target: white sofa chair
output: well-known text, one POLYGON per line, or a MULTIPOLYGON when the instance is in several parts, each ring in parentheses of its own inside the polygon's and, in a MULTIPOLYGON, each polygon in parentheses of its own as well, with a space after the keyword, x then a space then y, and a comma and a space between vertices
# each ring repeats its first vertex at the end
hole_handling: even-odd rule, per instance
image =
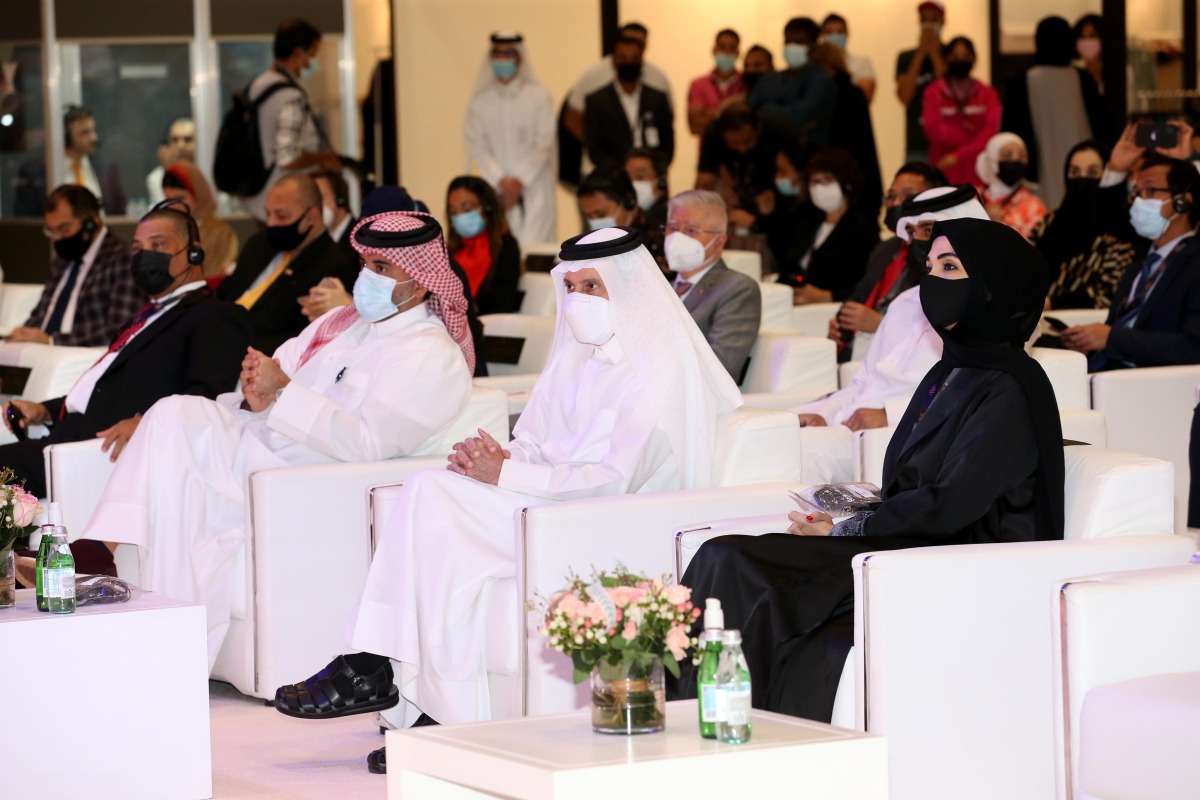
POLYGON ((37 304, 44 288, 42 284, 30 284, 4 283, 0 288, 0 336, 6 336, 14 329, 24 324, 29 318, 37 304))
POLYGON ((1053 591, 1051 630, 1054 636, 1055 740, 1058 800, 1186 800, 1200 797, 1200 776, 1192 759, 1200 732, 1200 637, 1195 636, 1195 613, 1200 604, 1200 564, 1184 565, 1071 578, 1053 591))
MULTIPOLYGON (((488 376, 474 379, 477 386, 503 391, 508 395, 510 416, 517 416, 524 410, 533 387, 545 366, 552 348, 555 324, 555 316, 530 316, 523 314, 493 314, 480 316, 486 339, 509 340, 504 343, 506 360, 488 360, 488 376), (511 359, 515 352, 516 360, 511 359)), ((498 351, 489 344, 489 356, 494 357, 498 351)))
POLYGON ((837 381, 836 347, 831 340, 812 337, 802 337, 788 331, 761 330, 751 351, 748 368, 740 386, 745 404, 750 407, 783 409, 806 402, 833 391, 837 381))
POLYGON ((1176 531, 1181 533, 1186 530, 1187 506, 1190 477, 1188 454, 1189 433, 1195 402, 1195 389, 1200 380, 1200 365, 1191 366, 1151 367, 1110 371, 1094 374, 1091 379, 1092 408, 1105 414, 1109 446, 1168 460, 1175 466, 1175 515, 1176 531))
POLYGON ((796 332, 810 337, 827 338, 829 321, 835 317, 841 307, 841 303, 817 303, 793 306, 791 328, 796 332))
POLYGON ((781 284, 765 282, 758 283, 762 298, 761 329, 788 331, 796 334, 793 330, 792 293, 791 288, 781 284))
MULTIPOLYGON (((365 574, 371 552, 364 544, 371 517, 369 487, 400 480, 418 469, 445 466, 445 455, 374 462, 315 465, 266 470, 248 476, 244 548, 236 558, 234 569, 245 574, 245 582, 235 583, 230 629, 211 676, 231 683, 246 695, 268 698, 281 683, 298 681, 326 662, 355 603, 361 580, 344 591, 344 574, 365 574)), ((51 446, 44 451, 50 499, 60 501, 67 530, 82 530, 101 495, 112 467, 96 440, 51 446)), ((465 410, 441 437, 439 448, 446 450, 482 426, 507 442, 508 398, 497 390, 475 387, 465 410)), ((118 573, 136 583, 137 551, 124 545, 117 548, 118 573)))
MULTIPOLYGON (((0 343, 0 367, 12 367, 28 371, 23 389, 17 393, 14 387, 6 387, 0 382, 0 395, 15 396, 38 402, 66 395, 78 379, 104 355, 106 348, 68 347, 29 343, 0 343)), ((0 445, 16 441, 14 436, 0 424, 0 445)), ((45 426, 33 426, 29 431, 31 437, 39 438, 48 434, 45 426)))
POLYGON ((762 280, 762 257, 760 253, 755 251, 725 249, 722 254, 722 258, 727 268, 733 271, 744 274, 758 282, 762 280))
POLYGON ((555 317, 557 312, 557 302, 553 276, 549 273, 537 272, 527 272, 520 277, 518 288, 522 295, 519 313, 530 316, 544 316, 555 317))

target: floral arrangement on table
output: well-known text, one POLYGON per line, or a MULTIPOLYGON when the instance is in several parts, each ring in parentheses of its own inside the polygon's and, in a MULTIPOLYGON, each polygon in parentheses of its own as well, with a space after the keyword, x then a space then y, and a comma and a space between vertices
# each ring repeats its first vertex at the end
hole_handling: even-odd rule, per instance
POLYGON ((15 473, 9 468, 2 468, 0 472, 0 607, 12 606, 15 602, 15 565, 13 550, 16 541, 30 534, 34 529, 33 521, 43 509, 38 499, 17 482, 15 473))
POLYGON ((546 617, 542 633, 548 637, 548 647, 572 658, 574 682, 579 683, 591 677, 593 690, 593 725, 597 730, 633 733, 662 729, 665 718, 665 696, 662 672, 664 668, 677 678, 680 674, 679 662, 697 642, 687 632, 702 612, 692 603, 690 588, 629 573, 619 564, 613 573, 599 572, 588 582, 572 573, 569 588, 553 596, 546 605, 546 617))

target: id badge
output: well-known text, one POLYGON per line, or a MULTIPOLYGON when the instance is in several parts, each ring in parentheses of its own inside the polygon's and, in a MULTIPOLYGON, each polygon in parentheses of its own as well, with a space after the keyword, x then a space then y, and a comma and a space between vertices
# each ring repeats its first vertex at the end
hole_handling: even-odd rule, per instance
POLYGON ((643 143, 646 148, 652 149, 656 149, 660 147, 661 143, 658 130, 656 126, 646 126, 643 131, 643 143))

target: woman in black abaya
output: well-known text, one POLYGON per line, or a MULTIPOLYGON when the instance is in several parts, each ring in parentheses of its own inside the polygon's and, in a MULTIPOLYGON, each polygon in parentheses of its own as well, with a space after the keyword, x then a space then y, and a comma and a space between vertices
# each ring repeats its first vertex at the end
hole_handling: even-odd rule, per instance
MULTIPOLYGON (((757 707, 823 721, 830 720, 836 688, 853 636, 853 588, 851 560, 858 553, 933 545, 1060 539, 1063 534, 1063 464, 1061 428, 1053 391, 1043 371, 1022 349, 1038 322, 1052 274, 1044 258, 1014 230, 993 221, 962 219, 936 223, 932 231, 929 272, 921 286, 921 301, 927 317, 944 340, 944 356, 921 382, 889 445, 884 467, 883 501, 876 511, 834 524, 827 515, 793 512, 787 533, 755 537, 729 536, 711 540, 700 549, 682 579, 696 598, 721 598, 728 628, 741 628, 757 707)), ((677 686, 681 696, 695 696, 694 674, 689 667, 677 686)))

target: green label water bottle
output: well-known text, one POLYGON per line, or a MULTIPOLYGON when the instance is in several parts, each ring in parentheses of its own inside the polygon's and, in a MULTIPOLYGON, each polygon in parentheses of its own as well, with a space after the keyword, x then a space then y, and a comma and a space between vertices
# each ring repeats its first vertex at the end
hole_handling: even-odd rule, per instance
POLYGON ((52 541, 52 526, 46 525, 41 528, 42 534, 37 554, 35 567, 36 579, 36 602, 37 610, 43 612, 48 611, 47 599, 44 592, 44 577, 45 561, 50 549, 52 541))
POLYGON ((707 598, 704 616, 704 630, 701 636, 702 653, 701 660, 697 673, 697 689, 699 712, 699 724, 702 737, 716 739, 717 735, 718 712, 716 690, 716 677, 722 645, 721 639, 724 622, 720 600, 716 598, 707 598))
POLYGON ((55 528, 52 545, 45 562, 44 592, 47 598, 48 612, 56 614, 72 614, 76 608, 75 585, 75 565, 67 540, 65 529, 60 526, 55 528))
POLYGON ((719 741, 735 744, 749 742, 751 734, 751 679, 741 646, 741 636, 739 630, 727 630, 723 632, 722 649, 717 675, 717 698, 720 718, 717 724, 717 737, 719 741))

